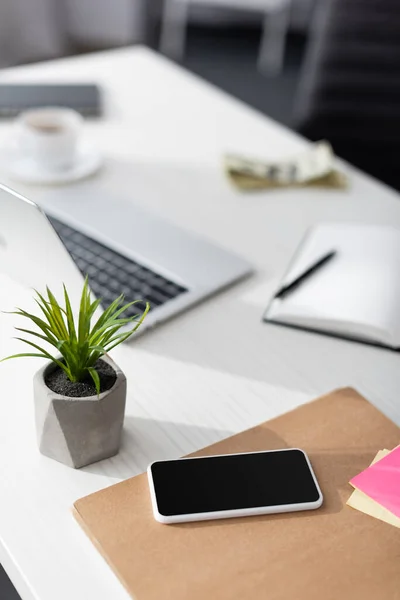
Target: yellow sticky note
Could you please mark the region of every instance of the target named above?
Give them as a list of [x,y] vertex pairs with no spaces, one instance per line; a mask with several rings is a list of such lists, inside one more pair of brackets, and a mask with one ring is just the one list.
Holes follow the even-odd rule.
[[[355,489],[348,500],[346,504],[357,510],[387,523],[395,527],[400,528],[400,518],[394,515],[387,509],[359,490]],[[383,458],[391,452],[385,449],[378,452],[371,464],[373,464]]]

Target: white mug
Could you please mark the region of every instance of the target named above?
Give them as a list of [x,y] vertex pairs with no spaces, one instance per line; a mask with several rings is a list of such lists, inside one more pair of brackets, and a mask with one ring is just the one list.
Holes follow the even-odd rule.
[[17,120],[17,137],[18,149],[24,157],[32,160],[40,167],[50,171],[66,170],[73,165],[77,149],[77,144],[83,120],[80,114],[73,110],[56,107],[48,107],[29,110],[21,114]]

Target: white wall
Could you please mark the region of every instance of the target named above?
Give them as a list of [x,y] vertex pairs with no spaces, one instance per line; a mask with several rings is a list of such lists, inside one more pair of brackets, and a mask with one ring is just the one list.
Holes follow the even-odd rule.
[[65,39],[59,25],[59,18],[58,7],[54,0],[0,0],[0,66],[32,60],[56,56],[63,53]]
[[67,9],[69,33],[77,40],[86,43],[100,46],[121,45],[143,40],[145,25],[145,0],[64,0]]

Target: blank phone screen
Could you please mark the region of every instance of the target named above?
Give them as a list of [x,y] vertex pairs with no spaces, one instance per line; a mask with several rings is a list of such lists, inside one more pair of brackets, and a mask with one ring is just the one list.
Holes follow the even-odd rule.
[[315,502],[319,499],[320,495],[304,453],[296,448],[287,450],[165,461],[153,463],[151,469],[158,509],[161,515],[168,516],[243,509]]

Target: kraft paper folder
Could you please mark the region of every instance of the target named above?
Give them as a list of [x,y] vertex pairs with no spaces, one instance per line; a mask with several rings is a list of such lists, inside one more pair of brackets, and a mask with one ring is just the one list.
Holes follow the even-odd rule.
[[400,596],[400,537],[398,529],[346,506],[346,502],[352,491],[348,481],[370,464],[378,449],[397,446],[400,436],[400,429],[352,389],[342,389],[259,426],[229,438],[200,451],[195,455],[205,455],[290,447],[299,447],[307,451],[324,495],[324,506],[316,511],[175,525],[161,525],[153,519],[146,474],[132,478],[77,501],[73,509],[76,518],[132,596],[139,600],[398,600]]

